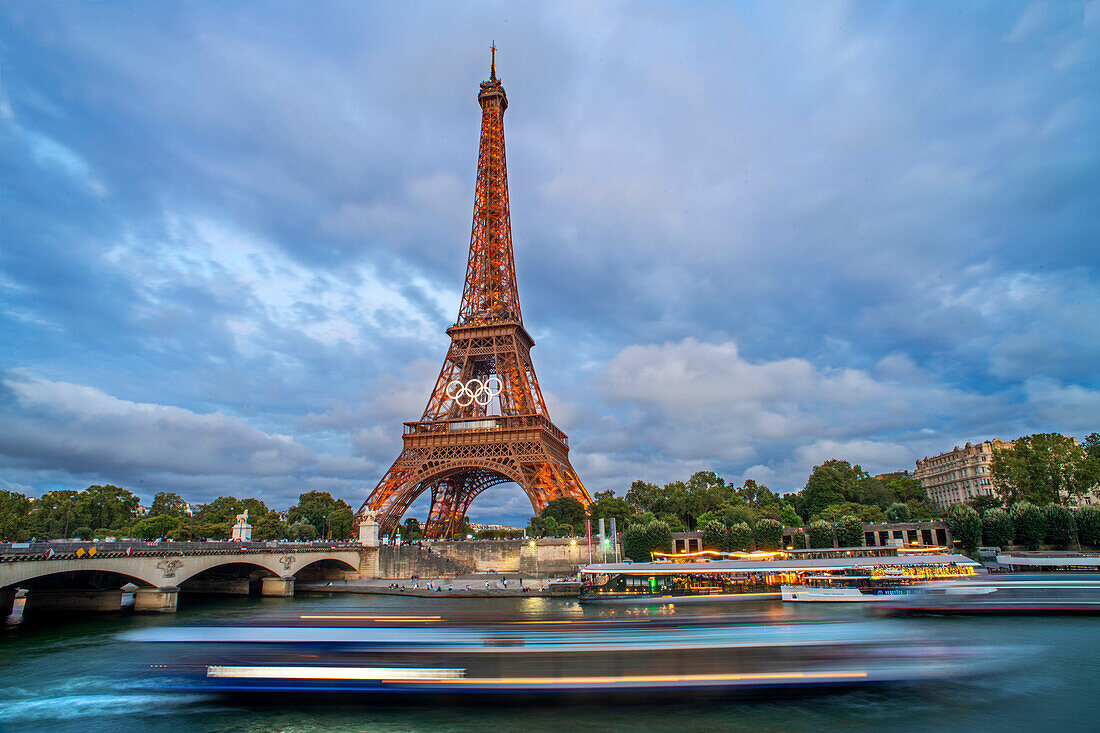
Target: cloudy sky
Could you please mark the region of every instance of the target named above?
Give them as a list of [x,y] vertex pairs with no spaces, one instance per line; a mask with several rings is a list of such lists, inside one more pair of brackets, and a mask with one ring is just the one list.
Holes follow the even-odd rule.
[[[112,481],[148,497],[172,489],[197,502],[222,494],[255,495],[285,507],[303,490],[326,489],[358,507],[399,451],[402,421],[419,417],[447,346],[444,330],[456,317],[468,245],[480,115],[476,95],[494,38],[510,105],[506,120],[516,267],[535,362],[554,420],[570,434],[574,463],[590,490],[625,490],[634,478],[663,483],[705,468],[787,490],[800,487],[813,464],[842,456],[874,472],[911,468],[914,460],[964,442],[1051,429],[1081,436],[1100,425],[1100,3],[562,3],[530,4],[198,3],[0,3],[0,486],[28,493]],[[488,491],[470,511],[474,520],[518,520],[531,509],[515,486]]]

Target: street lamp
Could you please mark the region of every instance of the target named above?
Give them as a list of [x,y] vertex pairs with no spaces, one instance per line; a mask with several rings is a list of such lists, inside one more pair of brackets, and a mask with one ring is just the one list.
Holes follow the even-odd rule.
[[188,504],[186,508],[186,512],[190,519],[189,526],[189,542],[193,542],[193,511],[189,504]]

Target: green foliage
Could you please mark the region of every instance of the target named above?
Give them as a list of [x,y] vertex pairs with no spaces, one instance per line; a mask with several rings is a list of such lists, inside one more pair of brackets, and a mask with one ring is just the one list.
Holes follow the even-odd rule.
[[649,562],[651,558],[651,552],[655,550],[666,552],[671,549],[671,532],[666,523],[655,521],[648,524],[632,523],[623,533],[623,551],[625,556],[637,562]]
[[29,539],[33,532],[30,514],[32,503],[30,499],[22,494],[5,490],[0,490],[0,540],[7,541],[23,541]]
[[756,545],[758,549],[777,550],[781,548],[783,529],[783,525],[779,522],[773,519],[769,519],[765,518],[760,520],[755,527],[755,535]]
[[703,528],[702,532],[703,534],[702,538],[703,548],[716,551],[723,551],[727,549],[728,541],[728,527],[719,520],[710,520]]
[[1048,503],[1061,504],[1068,497],[1082,497],[1100,478],[1100,459],[1091,458],[1084,447],[1077,445],[1070,437],[1053,433],[1043,433],[1018,438],[1013,447],[995,451],[990,468],[995,488],[1006,504],[1024,501],[1044,505]]
[[982,532],[983,541],[985,545],[1003,548],[1012,543],[1014,538],[1015,530],[1008,512],[1001,508],[990,508],[981,516]]
[[634,514],[634,509],[627,500],[615,497],[611,489],[603,492],[596,492],[593,503],[589,507],[590,516],[594,519],[604,518],[605,519],[616,518],[618,526],[625,526],[626,519]]
[[816,520],[809,525],[809,534],[810,544],[812,548],[825,548],[834,547],[834,532],[832,523],[820,520]]
[[[183,524],[183,520],[179,517],[164,515],[149,515],[136,522],[133,529],[133,533],[136,538],[150,540],[168,536]],[[227,539],[228,535],[218,538]]]
[[842,547],[859,547],[863,546],[864,540],[864,531],[863,533],[864,522],[861,518],[850,515],[844,515],[838,521],[836,530],[838,544]]
[[298,541],[312,541],[318,538],[318,533],[315,526],[301,518],[296,522],[292,523],[288,528],[288,532],[290,539]]
[[422,529],[419,520],[414,517],[406,517],[400,532],[403,540],[408,541],[420,539],[422,535]]
[[751,551],[753,548],[753,533],[751,527],[747,523],[739,522],[729,527],[728,540],[728,546],[731,551]]
[[800,531],[795,531],[792,536],[791,547],[794,549],[806,549],[806,538],[804,532]]
[[93,530],[87,526],[76,527],[71,533],[72,538],[78,538],[84,540],[91,540],[93,537]]
[[803,526],[803,520],[796,512],[793,506],[785,503],[782,507],[779,519],[784,527],[799,527]]
[[906,504],[899,502],[894,502],[885,510],[885,517],[888,522],[894,523],[909,522],[911,514],[909,508]]
[[585,505],[573,497],[562,497],[550,501],[542,511],[539,516],[544,519],[553,518],[557,524],[583,525],[586,517]]
[[1010,517],[1014,526],[1016,543],[1023,545],[1029,550],[1038,550],[1045,536],[1045,527],[1044,520],[1041,510],[1031,502],[1021,501],[1013,504],[1010,513]]
[[[1100,507],[1092,506],[1082,506],[1075,511],[1075,520],[1078,530],[1078,539],[1082,543],[1094,546],[1100,545]],[[1094,432],[1090,437],[1098,436]]]
[[865,523],[879,523],[887,521],[885,515],[879,507],[864,505],[852,502],[846,502],[841,504],[831,505],[822,510],[815,518],[821,520],[831,522],[839,522],[843,516],[853,516]]
[[157,515],[165,515],[179,517],[184,516],[187,505],[183,499],[178,493],[170,492],[157,492],[150,508],[150,514]]
[[205,524],[222,524],[227,523],[231,525],[235,522],[235,517],[244,512],[244,504],[238,498],[227,496],[221,496],[208,503],[198,507],[195,518],[197,522]]
[[1003,508],[1002,502],[998,496],[986,494],[980,494],[969,499],[966,503],[977,511],[979,515],[983,515],[989,508]]
[[256,538],[264,540],[280,540],[289,538],[289,528],[288,524],[280,519],[277,512],[269,512],[257,521],[253,523],[253,533]]
[[354,522],[350,506],[342,500],[333,498],[328,492],[311,491],[300,494],[298,504],[289,510],[288,519],[292,525],[303,521],[313,526],[316,532],[325,531],[326,536],[330,536],[334,539],[347,539],[351,534]]
[[951,505],[948,511],[948,521],[953,538],[969,551],[973,552],[981,542],[982,530],[981,520],[977,512],[970,505],[959,503]]
[[1063,505],[1050,503],[1043,508],[1043,518],[1045,526],[1045,537],[1047,542],[1064,550],[1073,542],[1076,535],[1076,527],[1073,512]]
[[810,516],[818,516],[827,506],[842,504],[855,498],[858,482],[868,475],[858,466],[853,466],[846,461],[834,459],[814,467],[802,492],[805,503],[804,512]]

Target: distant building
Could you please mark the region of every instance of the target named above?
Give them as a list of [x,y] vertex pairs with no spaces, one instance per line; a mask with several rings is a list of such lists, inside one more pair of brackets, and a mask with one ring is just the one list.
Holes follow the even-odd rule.
[[144,506],[139,504],[136,509],[137,516],[147,516],[150,511],[149,507]]
[[962,447],[956,446],[952,451],[917,461],[913,477],[921,482],[921,486],[930,501],[942,507],[965,502],[977,496],[992,496],[994,492],[990,466],[994,451],[1013,447],[1014,443],[995,439],[973,445],[969,443]]

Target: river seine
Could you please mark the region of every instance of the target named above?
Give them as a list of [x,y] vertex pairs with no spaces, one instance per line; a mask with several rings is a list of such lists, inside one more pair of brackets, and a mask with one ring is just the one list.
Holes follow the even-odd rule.
[[[159,732],[279,731],[283,733],[365,731],[393,732],[485,730],[522,731],[744,730],[756,733],[849,729],[911,731],[1100,731],[1100,619],[1067,617],[881,619],[899,633],[943,642],[966,641],[999,647],[995,674],[914,688],[890,688],[788,699],[649,706],[634,704],[611,707],[461,708],[304,705],[243,707],[213,698],[180,695],[159,690],[152,679],[121,678],[116,672],[127,663],[117,636],[123,631],[159,625],[197,626],[374,608],[414,611],[505,612],[523,614],[553,613],[571,617],[670,612],[666,609],[583,609],[573,601],[536,598],[486,599],[431,599],[365,595],[305,594],[292,599],[182,600],[175,616],[100,616],[62,623],[28,623],[21,628],[0,630],[0,731]],[[776,620],[867,619],[863,607],[764,603],[691,607],[690,612],[763,613]]]

